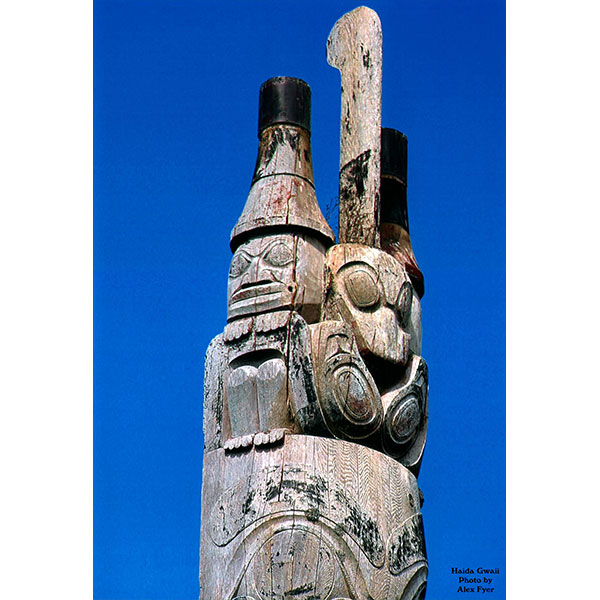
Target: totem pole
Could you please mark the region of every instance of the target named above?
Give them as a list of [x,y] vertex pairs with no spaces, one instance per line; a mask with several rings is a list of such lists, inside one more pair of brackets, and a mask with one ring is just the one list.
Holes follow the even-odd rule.
[[334,26],[327,45],[328,62],[342,72],[339,243],[320,211],[314,188],[310,139],[311,88],[298,78],[279,77],[266,81],[260,89],[258,157],[247,201],[230,238],[232,257],[228,287],[228,318],[224,331],[212,341],[206,355],[204,405],[204,450],[200,579],[202,600],[418,600],[425,597],[427,564],[420,507],[423,499],[416,481],[423,453],[427,426],[427,368],[421,353],[420,304],[424,281],[411,249],[406,202],[406,138],[399,132],[381,128],[382,35],[378,16],[363,6],[343,16]]

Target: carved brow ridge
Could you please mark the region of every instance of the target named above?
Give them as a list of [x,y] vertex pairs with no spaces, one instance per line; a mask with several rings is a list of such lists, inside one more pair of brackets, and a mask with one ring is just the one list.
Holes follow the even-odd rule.
[[265,253],[271,249],[276,245],[281,244],[285,245],[289,249],[293,252],[293,251],[284,241],[280,240],[272,240],[265,246],[261,246],[258,252],[253,254],[244,248],[239,250],[240,254],[251,260],[260,256]]

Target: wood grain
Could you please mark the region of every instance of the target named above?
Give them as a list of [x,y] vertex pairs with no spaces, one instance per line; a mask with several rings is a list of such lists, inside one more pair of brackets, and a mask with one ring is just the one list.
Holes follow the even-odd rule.
[[421,351],[421,306],[404,257],[379,248],[379,214],[381,87],[381,28],[377,14],[363,6],[339,19],[328,40],[328,61],[341,71],[343,89],[340,149],[340,241],[338,245],[319,208],[315,195],[307,109],[307,84],[294,80],[305,102],[285,96],[306,126],[286,122],[280,105],[262,116],[278,121],[260,129],[258,158],[248,198],[230,239],[232,257],[228,280],[227,319],[223,332],[214,338],[206,353],[204,392],[204,441],[200,570],[201,600],[423,600],[428,569],[417,479],[428,430],[428,373]]
[[361,243],[375,247],[379,247],[379,202],[381,141],[381,88],[382,66],[382,33],[378,14],[366,7],[360,7],[340,17],[333,28],[327,41],[327,58],[330,65],[340,70],[342,92],[340,130],[339,239],[342,243]]

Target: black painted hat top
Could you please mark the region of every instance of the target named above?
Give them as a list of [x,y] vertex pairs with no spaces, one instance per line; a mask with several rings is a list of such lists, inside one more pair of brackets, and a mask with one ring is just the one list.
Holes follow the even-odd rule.
[[299,126],[310,132],[311,120],[311,91],[309,85],[301,79],[290,77],[275,77],[266,81],[261,85],[259,99],[259,133],[268,126],[279,123],[290,124]]
[[405,135],[397,130],[389,128],[382,128],[381,141],[381,223],[394,223],[400,225],[408,232],[409,230],[407,200],[407,139]]
[[382,128],[381,137],[381,176],[389,175],[394,176],[401,180],[407,186],[407,139],[405,135],[397,130],[389,128]]

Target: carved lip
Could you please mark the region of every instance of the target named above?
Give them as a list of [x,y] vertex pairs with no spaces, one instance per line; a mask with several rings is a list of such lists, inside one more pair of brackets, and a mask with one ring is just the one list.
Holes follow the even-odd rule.
[[282,293],[285,288],[283,283],[275,283],[253,285],[239,289],[233,294],[232,293],[230,304],[234,304],[241,301],[251,298],[257,298],[261,296],[268,296]]

